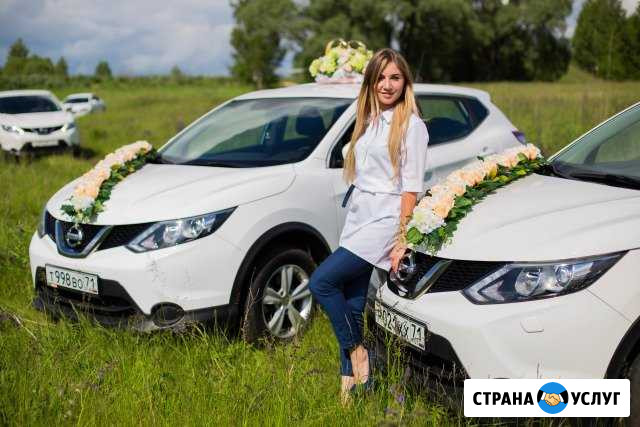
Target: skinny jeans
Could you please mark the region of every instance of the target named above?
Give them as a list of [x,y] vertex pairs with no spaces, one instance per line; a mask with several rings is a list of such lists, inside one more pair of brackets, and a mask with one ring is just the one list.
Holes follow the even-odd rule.
[[339,247],[319,265],[310,278],[309,287],[314,297],[323,308],[329,318],[339,344],[341,365],[341,376],[353,376],[353,370],[349,355],[352,349],[363,342],[363,315],[369,283],[374,266],[343,247]]

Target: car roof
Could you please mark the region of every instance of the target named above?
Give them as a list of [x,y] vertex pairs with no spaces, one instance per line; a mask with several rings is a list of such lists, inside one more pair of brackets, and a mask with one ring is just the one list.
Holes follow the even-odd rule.
[[93,96],[95,94],[91,93],[75,93],[67,96],[65,99],[78,98],[88,98]]
[[10,91],[0,91],[0,97],[23,96],[38,96],[36,95],[44,96],[53,97],[53,95],[50,91],[46,90],[12,90]]
[[[260,90],[247,93],[235,98],[239,99],[277,98],[284,97],[316,97],[339,98],[347,98],[354,99],[357,97],[361,84],[329,83],[309,83],[273,89]],[[414,92],[417,94],[452,94],[464,96],[469,96],[478,98],[486,102],[490,102],[490,96],[488,92],[482,90],[461,86],[433,84],[423,84],[419,83],[414,85]]]

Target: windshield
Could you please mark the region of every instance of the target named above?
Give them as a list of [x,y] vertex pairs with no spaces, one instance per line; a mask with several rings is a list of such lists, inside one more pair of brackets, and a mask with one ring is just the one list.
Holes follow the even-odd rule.
[[17,114],[43,112],[60,111],[60,109],[56,103],[48,97],[42,96],[11,96],[9,97],[0,97],[0,113],[9,114]]
[[69,98],[64,101],[66,103],[85,103],[89,102],[88,98]]
[[161,151],[158,161],[168,163],[237,167],[251,167],[272,165],[296,162],[305,158],[311,153],[333,124],[354,100],[348,99],[318,98],[264,98],[258,99],[233,101],[203,117],[188,128]]
[[640,104],[616,116],[589,132],[552,160],[552,167],[556,173],[567,178],[594,181],[614,185],[635,188],[640,188]]

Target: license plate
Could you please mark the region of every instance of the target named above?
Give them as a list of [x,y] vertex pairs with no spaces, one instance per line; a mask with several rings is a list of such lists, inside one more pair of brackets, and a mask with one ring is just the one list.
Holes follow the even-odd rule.
[[62,287],[78,291],[94,294],[98,295],[98,277],[97,275],[85,273],[48,265],[45,266],[46,271],[47,283],[50,286],[55,288]]
[[379,302],[375,300],[375,319],[376,323],[388,331],[399,337],[408,343],[425,351],[425,338],[426,328],[425,326],[391,310]]
[[41,147],[54,146],[58,144],[58,141],[56,140],[43,140],[41,141],[32,141],[32,145],[35,147]]

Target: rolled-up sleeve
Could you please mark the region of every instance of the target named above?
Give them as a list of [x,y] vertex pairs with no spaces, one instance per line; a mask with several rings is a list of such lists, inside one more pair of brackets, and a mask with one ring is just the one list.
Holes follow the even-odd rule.
[[401,192],[415,192],[420,193],[424,191],[424,176],[426,172],[427,162],[427,147],[429,139],[428,131],[424,122],[416,117],[412,117],[406,136],[400,170],[401,180]]

